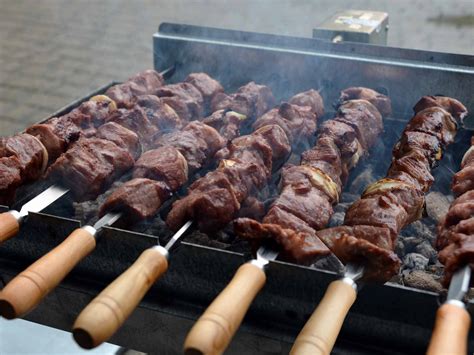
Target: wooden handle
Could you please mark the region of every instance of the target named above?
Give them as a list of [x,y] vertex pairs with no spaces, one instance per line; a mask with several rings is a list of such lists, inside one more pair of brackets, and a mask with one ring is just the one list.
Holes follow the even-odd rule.
[[436,316],[436,320],[434,330],[432,335],[427,353],[429,355],[444,355],[448,354],[457,355],[463,355],[467,354],[467,345],[468,333],[470,326],[470,315],[465,309],[456,305],[444,303],[438,310]]
[[222,354],[229,344],[242,321],[251,303],[265,283],[266,279],[264,271],[259,267],[252,264],[248,263],[241,266],[237,271],[231,282],[227,286],[212,303],[194,325],[187,337],[185,341],[184,350],[186,354]]
[[105,289],[80,313],[73,326],[73,335],[77,343],[82,347],[88,349],[94,348],[110,338],[120,327],[130,315],[137,306],[149,289],[160,276],[164,274],[168,267],[167,257],[161,252],[155,248],[151,248],[144,251],[132,266],[131,266]]
[[7,319],[11,319],[22,316],[36,307],[45,296],[60,283],[69,272],[86,256],[94,249],[96,244],[94,236],[86,230],[81,228],[76,230],[64,240],[61,244],[39,259],[7,284],[5,288],[0,292],[0,314]]
[[322,300],[299,334],[291,350],[290,354],[295,355],[304,355],[308,354],[315,355],[326,355],[330,354],[341,328],[345,318],[357,295],[356,290],[350,285],[340,280],[331,283],[328,288]]
[[20,227],[20,225],[18,221],[13,214],[9,212],[5,212],[0,214],[0,244],[18,234]]

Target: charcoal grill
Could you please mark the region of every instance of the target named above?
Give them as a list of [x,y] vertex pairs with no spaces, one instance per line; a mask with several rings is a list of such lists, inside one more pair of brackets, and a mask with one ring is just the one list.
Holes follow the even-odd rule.
[[[175,64],[177,70],[170,81],[181,81],[189,72],[204,71],[217,79],[230,91],[251,80],[270,86],[278,99],[309,88],[321,88],[326,104],[338,96],[339,91],[349,86],[368,86],[388,93],[391,97],[396,118],[387,123],[386,131],[393,130],[398,135],[411,115],[411,108],[422,95],[441,94],[457,98],[464,103],[470,112],[474,111],[474,57],[394,48],[356,43],[333,43],[319,39],[289,37],[164,23],[154,35],[154,65],[157,71]],[[112,343],[146,352],[176,353],[180,351],[186,334],[195,320],[226,285],[236,270],[250,255],[193,244],[185,240],[172,254],[169,271],[152,289],[136,311],[112,339]],[[406,354],[424,352],[429,340],[437,308],[442,301],[438,294],[389,283],[384,285],[367,285],[361,291],[346,320],[334,352],[355,354],[374,353]],[[329,283],[338,277],[335,273],[278,261],[270,262],[267,283],[250,309],[239,332],[228,350],[229,354],[288,353],[293,340],[321,298]],[[150,235],[114,228],[107,228],[97,247],[38,308],[24,318],[31,321],[69,331],[76,316],[97,293],[127,268],[145,248],[155,245],[159,235]],[[80,222],[69,217],[71,201],[65,196],[41,213],[32,213],[20,234],[0,247],[0,281],[3,285],[32,262],[60,243],[71,232],[80,226]],[[450,154],[457,163],[469,144],[469,134],[461,132]],[[104,92],[112,83],[72,103],[52,116],[69,111],[93,95]],[[20,191],[18,204],[40,191],[42,186],[35,184]],[[474,351],[474,333],[471,328],[469,348]],[[437,179],[436,184],[448,184],[446,179]]]

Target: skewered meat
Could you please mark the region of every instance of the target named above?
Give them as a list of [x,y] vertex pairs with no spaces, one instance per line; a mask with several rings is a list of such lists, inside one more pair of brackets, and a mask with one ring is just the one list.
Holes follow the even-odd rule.
[[134,159],[127,150],[120,147],[110,141],[98,138],[82,138],[75,142],[68,151],[60,156],[52,166],[48,169],[47,174],[49,178],[60,183],[71,190],[74,196],[77,201],[83,201],[96,198],[102,192],[118,177],[133,167]]
[[212,112],[223,109],[231,110],[244,115],[250,118],[256,118],[262,115],[275,105],[275,100],[269,87],[251,82],[239,88],[236,93],[229,95],[223,93],[219,93],[215,95],[211,102]]
[[118,189],[113,192],[102,206],[99,212],[101,216],[112,211],[120,211],[131,222],[147,218],[152,217],[161,206],[163,202],[169,198],[171,194],[164,182],[143,178],[137,178],[127,182]]
[[119,109],[114,112],[107,118],[107,122],[115,122],[128,129],[136,133],[138,136],[142,145],[146,148],[150,146],[152,141],[153,136],[158,132],[157,127],[152,124],[149,120],[144,110],[140,106],[136,106],[131,109]]
[[205,161],[209,159],[209,154],[214,155],[218,150],[224,146],[226,142],[216,130],[209,126],[198,121],[195,121],[188,124],[183,130],[170,133],[159,137],[154,143],[154,147],[162,147],[171,146],[179,150],[185,158],[192,173],[200,168],[204,165]]
[[461,122],[466,117],[468,113],[465,106],[459,101],[455,99],[449,97],[441,96],[423,96],[418,102],[415,106],[414,109],[415,112],[420,112],[427,108],[432,107],[442,107],[448,112],[457,120]]
[[[353,92],[352,100],[342,103],[335,118],[324,123],[314,147],[302,154],[300,166],[288,165],[283,169],[279,196],[272,204],[262,223],[245,218],[239,218],[234,223],[234,231],[243,238],[254,240],[272,238],[283,246],[283,257],[302,263],[310,263],[316,258],[330,253],[329,249],[318,239],[316,231],[327,225],[333,213],[332,205],[338,202],[343,183],[347,178],[348,170],[356,165],[360,157],[367,153],[367,148],[373,145],[383,129],[382,117],[377,108],[367,101],[359,99]],[[384,109],[389,99],[384,100],[380,97],[379,101],[383,103]],[[343,91],[340,98],[346,97]],[[363,87],[358,93],[364,93]]]
[[18,158],[19,162],[20,173],[22,181],[27,181],[39,178],[45,170],[48,159],[48,155],[46,150],[42,143],[38,139],[31,135],[27,134],[20,134],[13,136],[4,138],[0,138],[0,157],[5,157],[14,156]]
[[204,100],[200,91],[193,85],[186,82],[181,83],[166,85],[158,89],[156,95],[160,97],[162,101],[174,109],[182,120],[187,121],[195,120],[203,117],[204,111]]
[[[216,155],[221,161],[218,168],[199,179],[189,187],[187,196],[175,202],[167,218],[167,223],[170,228],[177,230],[188,220],[192,220],[197,223],[201,231],[210,232],[222,228],[238,215],[239,210],[246,199],[257,194],[259,190],[265,186],[272,173],[272,169],[287,158],[293,144],[297,144],[300,135],[310,135],[315,133],[317,116],[309,106],[300,107],[283,102],[281,113],[278,108],[257,120],[254,126],[256,130],[252,134],[234,139],[227,147]],[[229,97],[221,102],[235,110],[231,105],[233,98]],[[246,110],[238,111],[248,115],[251,111],[248,106]],[[301,127],[310,127],[309,133],[301,129]],[[256,84],[250,83],[247,91]]]
[[142,154],[135,164],[133,176],[135,178],[146,178],[158,181],[164,181],[167,185],[169,191],[175,191],[180,187],[185,184],[188,179],[188,166],[185,157],[175,148],[171,146],[166,146],[160,148],[148,151]]
[[49,164],[54,161],[67,149],[70,144],[78,139],[85,131],[87,136],[95,132],[95,128],[103,124],[108,116],[116,110],[116,103],[106,96],[102,95],[98,95],[83,103],[64,116],[52,118],[43,123],[33,125],[26,129],[26,133],[37,137],[45,147],[49,156]]
[[279,107],[271,110],[256,120],[256,121],[253,125],[254,130],[269,125],[277,125],[284,130],[289,140],[293,142],[302,142],[303,144],[307,143],[308,139],[313,136],[316,130],[316,115],[312,112],[312,108],[309,106],[299,106],[286,103],[282,103]]
[[294,105],[301,106],[307,106],[311,107],[312,112],[314,112],[319,119],[324,115],[324,105],[323,100],[319,92],[311,88],[310,90],[296,94],[289,101],[289,103]]
[[[142,155],[135,165],[132,179],[114,191],[100,208],[101,215],[111,211],[124,211],[132,222],[148,218],[155,214],[161,206],[168,198],[188,181],[188,176],[209,163],[216,152],[225,145],[226,140],[221,137],[216,130],[200,122],[191,122],[181,131],[161,136],[156,143],[158,148],[147,152]],[[146,193],[149,189],[151,195],[149,204],[146,203],[146,195],[140,198],[134,195],[138,193]],[[147,186],[139,187],[139,181],[143,182]]]
[[135,160],[140,156],[141,152],[141,147],[139,138],[137,134],[129,129],[128,129],[117,123],[113,122],[108,122],[97,129],[96,137],[104,139],[110,141],[114,143],[118,146],[128,151]]
[[241,134],[239,129],[243,121],[247,119],[245,115],[232,111],[222,109],[215,112],[206,118],[202,120],[202,122],[216,129],[222,136],[228,140],[232,140]]
[[391,115],[392,111],[391,102],[388,96],[382,94],[374,90],[368,88],[362,87],[351,87],[342,91],[340,96],[339,105],[347,101],[360,99],[368,101],[374,105],[378,110],[382,116],[386,117]]
[[454,272],[464,265],[468,264],[474,268],[474,192],[473,175],[474,161],[473,156],[474,138],[471,141],[471,147],[464,156],[461,163],[461,170],[453,176],[452,190],[457,197],[452,203],[446,215],[440,222],[438,226],[438,237],[436,242],[436,246],[439,251],[439,259],[445,266],[445,271],[444,284],[448,285]]
[[206,107],[206,111],[208,111],[212,98],[219,93],[223,93],[224,90],[221,84],[216,80],[212,78],[208,75],[204,73],[192,73],[186,77],[185,81],[191,84],[198,89],[204,99],[204,103]]
[[21,174],[21,162],[16,156],[12,155],[7,157],[0,157],[0,204],[5,205],[9,205],[13,201],[15,194],[15,189],[22,183]]
[[[449,144],[453,142],[457,126],[454,117],[442,107],[430,107],[422,109],[424,105],[416,104],[415,109],[415,115],[406,126],[404,134],[394,149],[394,158],[387,174],[387,178],[370,185],[360,199],[347,210],[344,223],[346,228],[342,234],[333,228],[317,233],[318,237],[344,262],[350,262],[361,263],[365,265],[364,278],[369,280],[385,282],[398,272],[400,262],[394,251],[395,242],[399,232],[405,226],[421,217],[425,194],[429,189],[433,181],[431,170],[436,162],[429,158],[441,159],[441,153],[439,147],[443,149]],[[421,144],[413,144],[411,140],[406,138],[411,132],[422,132],[436,138],[439,143]],[[376,236],[370,229],[358,234],[354,229],[366,226],[377,228]],[[434,102],[442,102],[444,107],[457,106],[453,104],[448,106],[449,98],[444,98]],[[460,117],[466,115],[457,109],[453,113]],[[423,111],[416,112],[419,108]]]
[[130,78],[125,82],[121,84],[115,85],[108,89],[105,94],[117,103],[118,107],[125,108],[131,108],[135,105],[136,97],[143,95],[156,95],[157,89],[164,85],[164,80],[160,73],[153,70],[146,70],[139,73]]
[[177,129],[182,127],[183,123],[177,113],[170,106],[165,103],[159,98],[153,95],[142,95],[137,98],[137,105],[143,108],[149,121],[160,130],[164,130]]
[[[272,148],[270,144],[273,140],[265,139],[262,135],[254,134],[237,138],[233,140],[229,147],[229,153],[227,159],[222,160],[217,170],[211,172],[191,185],[188,191],[188,195],[184,198],[175,202],[172,209],[167,218],[167,224],[176,230],[190,218],[198,223],[201,230],[205,231],[218,229],[224,226],[233,219],[240,208],[240,204],[250,195],[255,193],[264,186],[272,171]],[[283,132],[279,132],[277,137],[286,137]],[[289,145],[287,140],[284,144],[288,147],[287,155],[289,151]],[[277,132],[276,128],[273,132]]]

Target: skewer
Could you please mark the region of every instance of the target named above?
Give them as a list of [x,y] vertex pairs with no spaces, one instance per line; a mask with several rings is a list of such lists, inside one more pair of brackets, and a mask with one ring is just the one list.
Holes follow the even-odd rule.
[[[0,214],[0,244],[13,237],[18,234],[22,223],[24,223],[28,216],[29,212],[40,212],[69,192],[69,189],[66,188],[59,185],[52,185],[47,189],[21,207],[20,211],[13,209]],[[164,78],[170,78],[174,73],[177,65],[173,65],[159,73]],[[103,100],[103,96],[99,95],[91,98],[91,100]]]
[[330,354],[333,348],[346,316],[355,301],[357,297],[358,287],[357,281],[363,277],[364,267],[360,265],[350,263],[346,265],[344,276],[341,279],[331,282],[325,294],[317,307],[299,334],[291,350],[290,354]]
[[466,309],[464,298],[469,289],[471,274],[472,249],[468,246],[472,238],[472,229],[461,227],[471,219],[471,207],[474,194],[474,186],[468,173],[473,166],[474,139],[471,139],[471,145],[462,158],[459,171],[453,174],[451,189],[456,196],[445,217],[438,223],[438,236],[436,245],[439,251],[440,260],[445,266],[445,282],[449,277],[454,269],[455,271],[450,281],[447,298],[443,305],[437,310],[435,325],[427,353],[431,355],[439,355],[447,353],[458,354],[466,354],[468,334],[470,326],[470,316]]
[[[147,249],[131,267],[100,294],[79,316],[73,327],[73,331],[76,341],[82,346],[86,348],[94,347],[107,340],[122,324],[143,297],[146,292],[151,286],[166,270],[168,266],[163,266],[158,269],[158,259],[163,260],[159,265],[164,265],[164,255],[168,255],[166,249],[178,241],[193,222],[187,221],[173,237],[164,249],[161,248],[161,256],[156,252],[156,248],[151,248],[154,252]],[[110,318],[110,312],[100,312],[99,310],[107,300],[115,300],[113,308],[121,317]],[[157,263],[156,268],[152,270],[149,268],[144,269],[139,266],[145,263]],[[139,270],[146,270],[147,273],[145,278],[136,276]],[[280,148],[281,151],[274,157],[288,157],[283,148]],[[262,129],[267,133],[267,128],[271,128],[270,133],[274,132],[272,127],[266,126],[255,131],[260,134]],[[135,282],[132,284],[127,281],[135,275]],[[286,134],[279,126],[278,134]],[[263,265],[269,263],[259,259],[259,263]],[[97,324],[108,324],[102,328],[97,327]],[[307,119],[316,119],[314,115],[309,115]],[[250,305],[251,298],[247,301]],[[267,253],[268,259],[271,255]],[[288,103],[284,105],[288,108]],[[127,302],[124,298],[126,294]],[[242,138],[250,136],[239,137]]]
[[88,349],[94,348],[111,337],[117,331],[138,305],[150,288],[168,269],[169,252],[191,226],[193,221],[188,221],[178,230],[164,247],[159,245],[159,239],[157,238],[157,245],[145,250],[131,266],[100,293],[80,314],[73,326],[73,337],[81,347]]
[[[374,274],[375,270],[369,270],[361,264],[348,262],[345,277],[330,284],[323,298],[295,341],[290,353],[295,355],[316,354],[329,354],[332,350],[345,318],[357,296],[357,281],[367,276],[368,270]],[[415,115],[406,126],[408,130],[415,128],[423,123],[423,118],[427,120],[435,119],[432,113],[438,107],[442,107],[441,114],[449,113],[443,109],[444,100],[451,102],[457,101],[449,98],[439,98],[441,104],[437,104],[435,97],[423,97],[414,108]],[[441,137],[449,137],[442,146],[443,148],[454,141],[454,137],[457,129],[457,125],[447,126],[441,131],[445,133]],[[403,227],[417,219],[421,218],[421,213],[414,214],[411,218],[405,217],[399,228]],[[429,190],[431,183],[424,182],[420,187],[412,186],[420,191],[423,195]],[[442,155],[437,152],[434,160],[430,164],[429,173],[435,164],[435,160],[440,160]],[[461,103],[457,102],[464,110],[456,119],[461,120],[468,112]],[[368,255],[359,255],[359,259],[370,260]],[[376,270],[381,274],[392,270]],[[423,148],[428,152],[432,149],[428,146]],[[408,205],[408,209],[412,209],[417,206]],[[449,114],[451,120],[456,122],[451,114]],[[423,112],[428,112],[428,116],[423,116]],[[428,108],[424,108],[427,101],[429,104]],[[416,123],[412,127],[412,121]],[[377,186],[378,182],[371,186]],[[386,265],[379,265],[383,268]],[[408,153],[411,150],[407,148]]]
[[[21,290],[20,282],[24,290],[35,289],[33,285],[25,285],[25,281],[23,277],[13,279],[0,294],[0,300],[5,306],[3,308],[9,317],[16,317],[26,313],[33,309],[51,290],[55,288],[80,260],[88,255],[96,247],[96,239],[100,234],[103,225],[93,226],[86,226],[75,231],[63,241],[60,245],[38,260],[26,270],[30,273],[34,273],[38,276],[42,277],[45,281],[44,287],[32,297]],[[206,164],[215,151],[223,146],[225,141],[216,130],[214,138],[219,137],[219,144],[216,142],[210,143],[197,152],[202,154],[206,157],[213,151],[209,158],[203,158],[201,164]],[[115,216],[112,212],[104,216],[101,220],[110,220],[109,225],[121,217]],[[54,259],[54,266],[58,268],[51,277],[47,275],[51,268]],[[249,83],[253,88],[257,85],[253,83]],[[70,258],[70,254],[74,254],[76,258]],[[0,314],[2,311],[2,306],[0,308]],[[261,90],[262,86],[256,89]],[[182,155],[178,152],[184,160],[185,159]],[[239,121],[243,121],[241,116]],[[61,266],[64,261],[65,266]],[[31,279],[30,282],[35,283]]]
[[257,251],[256,258],[244,264],[238,268],[232,279],[225,288],[200,317],[188,334],[185,341],[184,346],[185,353],[194,354],[222,354],[228,346],[239,327],[251,304],[266,282],[266,270],[269,263],[278,257],[279,251],[262,245]]
[[469,289],[471,274],[471,267],[467,265],[460,269],[453,275],[448,292],[447,300],[438,310],[436,316],[436,322],[427,353],[429,355],[460,354],[467,354],[467,344],[468,336],[471,320],[470,316],[463,301],[464,297]]
[[[212,303],[194,325],[187,337],[184,346],[184,351],[194,354],[221,354],[227,348],[240,325],[252,302],[266,282],[266,268],[270,261],[275,260],[279,254],[279,250],[263,245],[258,249],[256,258],[241,266],[227,286]],[[332,197],[330,205],[337,202],[340,188],[334,181],[321,170],[311,170],[312,162],[316,167],[319,159],[319,152],[324,150],[327,155],[327,149],[330,144],[327,140],[334,141],[322,132],[312,149],[307,150],[308,156],[307,160],[303,157],[300,167],[305,173],[311,174],[311,182],[318,181],[317,186],[321,187],[322,181],[327,182],[327,186],[328,198]],[[378,109],[368,102],[354,101],[349,100],[345,105],[345,113],[350,111],[349,107],[355,103],[359,116],[363,105],[371,114],[363,117],[371,122],[376,133],[371,142],[382,132],[383,121]],[[280,226],[276,222],[267,224],[253,221],[260,225],[258,233],[262,230],[271,235]],[[348,168],[352,168],[358,162],[361,152],[357,149],[351,157],[347,157]],[[355,100],[361,92],[368,89],[358,88],[351,88],[346,91],[356,91]],[[245,234],[255,234],[253,227],[245,231]],[[338,115],[332,120],[327,123],[338,124]],[[339,119],[351,123],[349,118],[343,115]],[[358,142],[353,140],[343,142],[348,145]],[[341,158],[341,175],[343,163]],[[311,198],[308,192],[306,199]],[[384,98],[385,102],[390,100]],[[368,143],[367,148],[372,145]],[[304,186],[303,182],[300,186]]]

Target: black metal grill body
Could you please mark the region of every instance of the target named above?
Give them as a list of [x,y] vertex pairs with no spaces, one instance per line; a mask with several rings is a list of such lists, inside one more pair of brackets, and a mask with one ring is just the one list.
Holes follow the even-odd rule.
[[[189,72],[204,71],[217,79],[230,91],[251,80],[271,86],[278,99],[309,88],[321,88],[326,103],[338,96],[339,91],[349,86],[366,86],[386,91],[390,95],[398,120],[405,121],[411,117],[411,108],[422,95],[441,94],[454,97],[465,103],[470,112],[474,112],[474,73],[472,57],[398,49],[358,44],[333,44],[316,40],[256,34],[168,24],[163,24],[154,36],[154,66],[159,70],[175,64],[177,69],[171,81],[181,81]],[[151,290],[133,315],[112,339],[113,343],[151,353],[178,353],[193,322],[226,285],[238,267],[248,259],[248,255],[201,246],[184,241],[171,255],[169,271]],[[415,354],[424,352],[430,336],[437,308],[441,301],[437,294],[388,283],[384,285],[367,285],[361,291],[345,322],[334,352],[357,354],[372,353]],[[295,337],[323,295],[329,283],[338,277],[331,272],[276,261],[269,264],[267,283],[251,307],[242,327],[229,349],[229,354],[287,353]],[[80,310],[104,287],[127,268],[145,248],[155,245],[158,237],[107,227],[97,247],[37,309],[25,317],[29,320],[69,331]],[[0,282],[5,283],[32,262],[60,243],[71,231],[80,226],[80,222],[64,217],[71,203],[66,196],[41,213],[32,214],[19,235],[0,247]],[[451,155],[459,160],[469,143],[469,133],[462,132]],[[19,204],[46,186],[37,184],[20,191]],[[54,116],[68,111],[95,94],[105,91],[110,84],[57,112]],[[402,130],[403,124],[393,121],[386,129]],[[474,332],[470,332],[470,348],[474,350]]]

